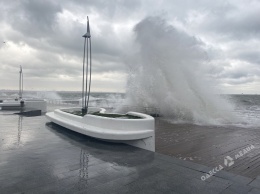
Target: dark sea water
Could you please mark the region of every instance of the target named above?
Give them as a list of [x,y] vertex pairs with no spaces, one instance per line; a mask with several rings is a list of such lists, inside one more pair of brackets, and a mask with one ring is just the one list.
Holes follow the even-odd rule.
[[246,122],[248,122],[249,126],[251,124],[255,126],[260,126],[260,95],[230,95],[228,96],[231,102],[235,104],[235,111],[237,115],[243,119],[244,118]]
[[[242,119],[239,125],[251,126],[260,126],[260,95],[220,95],[224,98],[230,103],[234,105],[234,114],[238,117]],[[43,98],[47,100],[50,107],[57,104],[57,107],[62,106],[81,106],[80,104],[82,100],[82,96],[81,92],[70,92],[66,91],[60,92],[53,92],[55,91],[47,92],[46,91],[40,92],[27,92],[25,91],[23,95],[26,98]],[[91,93],[90,100],[90,106],[99,106],[107,108],[112,108],[116,109],[121,106],[125,106],[124,99],[126,98],[125,94],[121,93],[107,93],[97,92],[95,93]],[[18,96],[18,91],[0,91],[0,99],[13,99]],[[127,108],[131,110],[131,107],[131,106]],[[150,107],[146,107],[146,109]]]

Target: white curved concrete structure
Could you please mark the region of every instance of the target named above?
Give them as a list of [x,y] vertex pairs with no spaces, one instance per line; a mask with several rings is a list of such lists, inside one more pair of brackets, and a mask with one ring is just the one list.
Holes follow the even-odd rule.
[[[154,118],[148,115],[135,112],[129,112],[126,114],[136,116],[141,118],[139,119],[133,119],[113,118],[88,114],[84,116],[79,116],[66,112],[67,111],[79,110],[79,108],[73,108],[69,109],[58,109],[53,112],[46,113],[46,116],[49,120],[57,124],[69,129],[80,133],[89,136],[107,141],[120,142],[152,151],[155,151],[154,126]],[[99,112],[104,113],[106,109],[93,108],[89,108],[89,112]]]
[[21,105],[20,101],[2,101],[4,102],[0,103],[0,107],[5,108],[9,107],[12,108],[20,108],[21,106]]
[[21,101],[23,100],[20,100],[14,101],[16,100],[10,101],[4,101],[1,103],[0,104],[1,109],[4,110],[19,110],[23,107],[26,110],[41,110],[42,113],[46,113],[47,111],[47,102],[46,100],[38,99],[23,99],[24,104],[25,105],[21,106]]
[[41,113],[39,114],[46,113],[47,109],[47,101],[42,99],[39,99],[23,98],[23,75],[22,66],[20,66],[19,77],[19,98],[14,99],[10,100],[0,100],[0,110],[18,110],[22,112],[27,111],[37,111]]

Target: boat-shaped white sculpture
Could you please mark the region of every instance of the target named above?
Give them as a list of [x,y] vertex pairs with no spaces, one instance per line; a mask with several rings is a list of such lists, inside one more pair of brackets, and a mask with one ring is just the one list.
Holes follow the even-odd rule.
[[76,111],[82,111],[78,108],[71,108],[69,109],[57,109],[53,112],[46,113],[46,117],[51,121],[57,124],[66,128],[85,135],[107,141],[117,142],[121,143],[125,143],[133,146],[152,151],[155,151],[155,139],[154,122],[154,118],[148,115],[140,113],[134,112],[129,112],[125,115],[130,115],[138,118],[133,119],[125,118],[114,118],[96,115],[97,114],[90,114],[96,112],[105,113],[105,109],[99,108],[89,108],[89,112],[84,116],[80,116],[70,113]]
[[[135,112],[129,112],[125,115],[115,114],[105,114],[105,109],[99,108],[93,108],[89,107],[91,79],[91,69],[92,65],[91,58],[91,37],[90,33],[89,20],[87,22],[87,32],[83,36],[85,40],[84,45],[83,66],[82,97],[81,101],[82,108],[58,109],[53,112],[47,113],[46,116],[49,120],[68,129],[78,132],[85,135],[104,140],[109,141],[120,142],[128,144],[134,146],[152,151],[155,151],[155,141],[154,122],[154,118],[148,115]],[[86,46],[87,48],[87,58],[86,55]]]
[[9,101],[11,100],[7,101],[3,100],[0,104],[0,106],[2,110],[7,109],[17,109],[22,107],[22,105],[20,101],[16,100],[13,100]]
[[5,101],[4,99],[2,103],[0,103],[0,109],[3,110],[40,110],[42,114],[47,112],[47,101],[42,99],[23,99],[21,100],[15,100],[9,101],[11,100]]
[[34,110],[41,111],[41,113],[45,113],[47,110],[47,101],[42,99],[34,99],[30,98],[24,99],[22,95],[23,95],[23,73],[21,65],[20,68],[19,75],[20,73],[19,82],[19,98],[13,99],[0,100],[0,110],[13,110],[26,111],[30,111]]

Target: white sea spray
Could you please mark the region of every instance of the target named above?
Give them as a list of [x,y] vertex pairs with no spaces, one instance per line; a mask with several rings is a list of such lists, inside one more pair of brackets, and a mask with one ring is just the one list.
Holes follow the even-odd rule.
[[170,25],[168,25],[166,21],[159,17],[147,17],[135,26],[136,46],[136,51],[128,62],[129,72],[126,93],[126,98],[125,105],[133,106],[137,110],[142,107],[152,107],[160,112],[161,116],[175,122],[187,122],[201,124],[215,124],[232,122],[235,118],[233,111],[233,106],[229,102],[217,95],[215,91],[211,89],[210,80],[205,78],[205,76],[201,70],[207,63],[205,51],[203,48],[203,42],[196,38]]

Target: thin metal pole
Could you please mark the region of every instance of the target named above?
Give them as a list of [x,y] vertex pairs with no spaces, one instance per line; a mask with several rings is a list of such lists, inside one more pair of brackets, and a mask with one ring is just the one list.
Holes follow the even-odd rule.
[[88,110],[86,103],[86,98],[88,94],[88,74],[89,64],[88,66],[89,59],[88,54],[89,42],[87,38],[87,58],[86,73],[86,89],[85,93],[86,91],[85,96],[85,102],[86,114]]
[[22,70],[21,77],[21,98],[23,98],[23,72]]
[[89,83],[88,95],[87,104],[87,110],[88,108],[89,99],[91,84],[91,76],[92,68],[91,70],[92,65],[91,54],[91,38],[89,38],[90,53],[90,71],[89,76],[90,74]]
[[85,68],[85,53],[86,41],[86,37],[84,43],[84,47],[83,62],[83,74],[82,89],[82,110],[84,107],[84,102],[83,104],[84,100],[84,87],[85,89],[84,84],[85,78],[84,80]]
[[[84,101],[84,108],[82,108],[82,113],[88,113],[88,107],[90,91],[91,75],[91,65],[89,69],[89,47],[90,49],[90,54],[91,52],[91,41],[89,44],[89,42],[91,35],[90,36],[89,20],[87,16],[87,32],[82,36],[85,38],[84,51],[84,58],[83,65],[85,65],[85,47],[87,46],[87,55],[86,60],[87,60],[86,64],[86,68],[85,72],[83,69],[83,74],[85,75],[86,73],[85,82],[85,86],[83,85],[82,94]],[[90,73],[90,77],[89,86],[88,83],[88,76]],[[91,64],[91,53],[90,55],[90,66]],[[84,84],[84,75],[83,77],[83,82]],[[89,74],[89,70],[90,68],[90,72]],[[86,40],[87,41],[87,45],[86,42]],[[85,91],[84,88],[84,86],[85,87]],[[83,99],[82,102],[83,104]],[[88,97],[88,101],[87,99]],[[87,40],[86,39],[87,37]]]
[[20,98],[20,94],[21,92],[20,91],[21,85],[20,81],[21,83],[21,73],[19,71],[19,100]]
[[21,99],[21,66],[20,66],[19,79],[19,99]]

